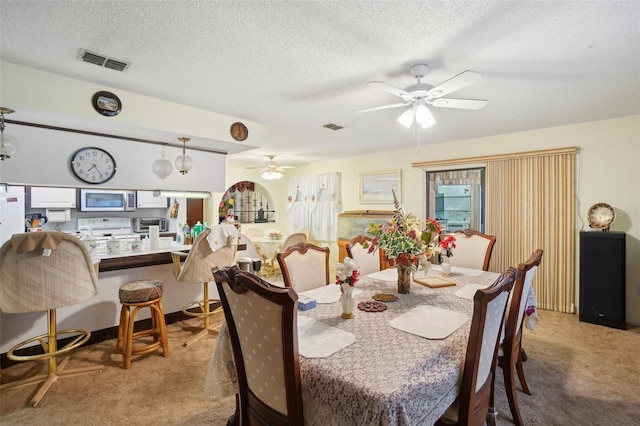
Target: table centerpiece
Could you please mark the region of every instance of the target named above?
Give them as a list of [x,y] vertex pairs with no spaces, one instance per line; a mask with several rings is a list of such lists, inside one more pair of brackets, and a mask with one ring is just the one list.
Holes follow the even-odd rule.
[[384,251],[384,258],[391,266],[397,269],[398,277],[398,293],[410,294],[411,273],[416,270],[422,257],[430,258],[434,249],[434,244],[441,231],[441,226],[437,220],[429,218],[424,223],[410,213],[406,214],[400,204],[394,190],[392,190],[395,210],[392,220],[386,224],[370,224],[365,232],[373,237],[371,243],[363,245],[371,253],[381,247]]

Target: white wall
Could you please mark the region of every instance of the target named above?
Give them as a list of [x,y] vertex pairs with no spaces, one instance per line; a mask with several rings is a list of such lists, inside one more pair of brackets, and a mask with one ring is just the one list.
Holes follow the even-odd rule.
[[[576,157],[576,253],[566,254],[575,256],[578,267],[579,240],[578,233],[581,229],[588,229],[586,214],[589,207],[596,202],[607,202],[615,208],[617,216],[611,230],[627,232],[627,276],[627,322],[640,325],[640,261],[640,156],[640,115],[621,118],[462,141],[435,145],[422,145],[421,149],[415,148],[314,163],[288,171],[287,175],[273,187],[277,210],[284,212],[286,201],[287,176],[341,171],[342,204],[341,211],[369,209],[392,210],[392,204],[369,204],[363,205],[359,203],[359,173],[364,172],[394,169],[402,169],[402,203],[405,211],[425,217],[425,179],[422,170],[411,167],[414,162],[478,156],[572,146],[580,147]],[[227,183],[247,179],[247,170],[228,163],[227,172]],[[579,269],[576,273],[576,306],[579,300]],[[337,245],[332,245],[332,258],[337,258]],[[279,221],[286,224],[286,216],[279,216]]]
[[[114,156],[117,167],[115,177],[98,187],[105,188],[138,189],[143,190],[166,189],[183,190],[224,191],[225,155],[199,151],[187,151],[194,161],[192,170],[183,176],[174,168],[172,174],[162,180],[152,173],[152,163],[161,156],[161,146],[102,137],[8,124],[7,128],[19,141],[19,151],[8,160],[0,162],[0,181],[16,184],[56,186],[86,187],[90,185],[81,181],[74,176],[70,167],[71,156],[79,147],[94,146],[105,149]],[[172,162],[181,153],[181,149],[169,147],[165,149],[165,157]]]

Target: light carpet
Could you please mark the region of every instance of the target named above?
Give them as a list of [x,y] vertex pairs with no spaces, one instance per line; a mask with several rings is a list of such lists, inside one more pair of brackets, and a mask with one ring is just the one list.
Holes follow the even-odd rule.
[[[197,425],[201,424],[224,425],[228,416],[233,412],[235,401],[233,397],[213,400],[203,396],[204,379],[215,340],[215,333],[186,348],[181,345],[201,325],[197,319],[190,319],[169,326],[170,356],[164,359],[159,351],[134,358],[131,369],[121,369],[121,356],[114,353],[115,339],[84,347],[73,353],[69,368],[103,363],[104,371],[57,380],[35,409],[28,404],[36,389],[35,385],[5,391],[0,394],[0,424],[5,425],[64,425],[81,424],[104,425]],[[524,422],[528,425],[640,425],[640,328],[636,327],[626,331],[580,322],[577,316],[541,310],[538,327],[533,331],[525,330],[524,343],[528,358],[524,368],[532,395],[517,392]],[[7,382],[45,370],[43,362],[25,362],[3,370],[3,381]],[[500,414],[498,425],[513,425],[502,383],[502,373],[497,372],[497,407]]]

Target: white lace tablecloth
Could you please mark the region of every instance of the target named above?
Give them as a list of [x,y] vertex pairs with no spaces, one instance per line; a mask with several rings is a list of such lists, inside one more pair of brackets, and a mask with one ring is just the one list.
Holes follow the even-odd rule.
[[[484,272],[477,276],[451,275],[456,286],[433,289],[412,282],[410,294],[398,294],[396,283],[364,277],[357,285],[363,291],[356,297],[356,302],[368,300],[376,293],[384,292],[396,294],[399,300],[389,303],[386,311],[373,314],[355,309],[355,319],[342,319],[340,303],[323,304],[300,314],[353,334],[357,338],[355,342],[325,358],[306,358],[300,355],[300,365],[305,421],[306,425],[432,425],[456,398],[471,322],[467,322],[445,339],[437,340],[428,339],[393,328],[388,322],[420,305],[431,305],[472,316],[474,302],[452,295],[467,283],[491,284],[500,274]],[[229,396],[235,394],[235,371],[228,335],[224,326],[214,349],[205,386],[205,394],[211,396]],[[438,274],[431,270],[430,275]]]

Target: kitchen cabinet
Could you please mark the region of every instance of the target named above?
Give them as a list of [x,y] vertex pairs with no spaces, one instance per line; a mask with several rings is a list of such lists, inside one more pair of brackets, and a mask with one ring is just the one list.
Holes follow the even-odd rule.
[[75,188],[43,187],[30,187],[30,208],[76,208],[77,199],[76,190]]
[[137,191],[137,208],[169,208],[169,198],[161,196],[157,197],[154,196],[154,191]]

